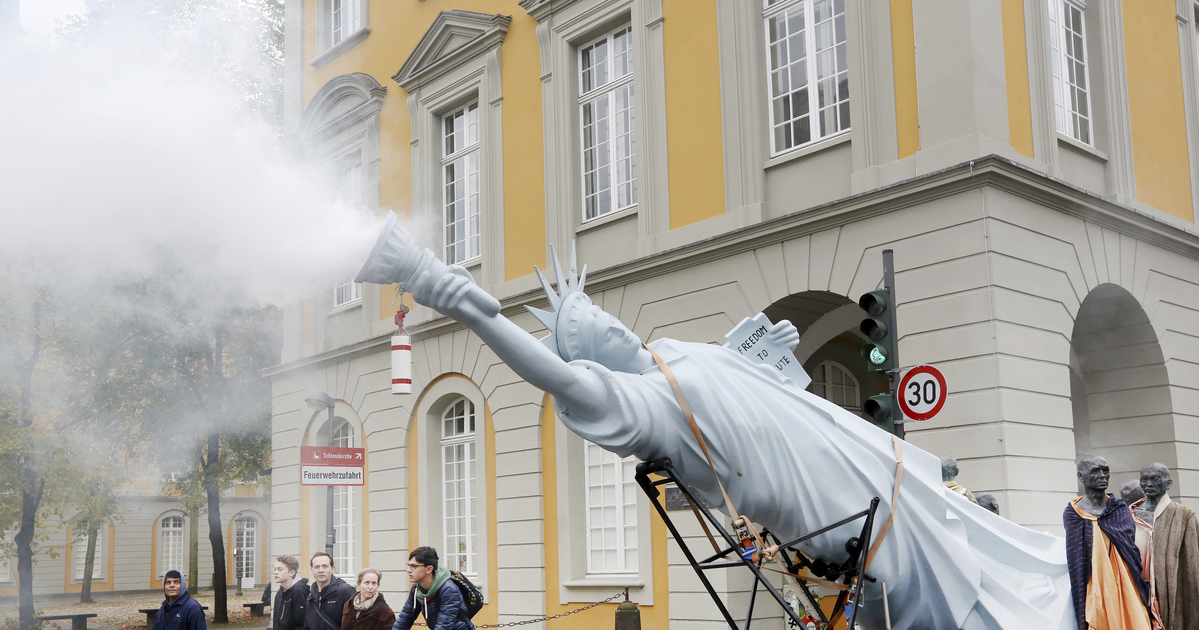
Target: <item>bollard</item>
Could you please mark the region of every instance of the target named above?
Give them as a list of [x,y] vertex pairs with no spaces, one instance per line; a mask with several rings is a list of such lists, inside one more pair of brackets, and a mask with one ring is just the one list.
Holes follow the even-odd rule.
[[639,608],[636,603],[629,601],[625,601],[618,606],[615,617],[615,630],[641,630],[641,621]]

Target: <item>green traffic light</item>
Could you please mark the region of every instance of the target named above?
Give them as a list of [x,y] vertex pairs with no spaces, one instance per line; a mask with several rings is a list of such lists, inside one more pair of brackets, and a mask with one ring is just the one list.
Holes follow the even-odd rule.
[[887,358],[878,346],[874,346],[870,351],[868,359],[873,365],[882,365],[886,362]]

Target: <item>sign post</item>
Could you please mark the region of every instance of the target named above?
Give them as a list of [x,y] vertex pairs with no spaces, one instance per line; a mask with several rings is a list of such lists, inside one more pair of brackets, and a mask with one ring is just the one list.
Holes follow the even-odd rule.
[[361,448],[331,447],[325,446],[301,446],[301,484],[311,486],[364,486],[365,462],[365,451]]
[[947,388],[944,376],[937,368],[927,365],[921,365],[908,370],[901,379],[899,388],[896,392],[900,408],[905,416],[917,421],[927,420],[935,416],[943,408],[947,395]]

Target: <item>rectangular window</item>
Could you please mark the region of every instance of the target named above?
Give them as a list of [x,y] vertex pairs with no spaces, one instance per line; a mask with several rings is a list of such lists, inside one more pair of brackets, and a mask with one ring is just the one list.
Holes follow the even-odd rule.
[[638,198],[635,132],[632,29],[624,27],[579,49],[579,77],[584,221],[637,205]]
[[[86,534],[73,541],[74,559],[74,580],[83,580],[87,552],[88,540]],[[106,529],[102,526],[97,534],[92,575],[93,580],[102,578],[103,541]]]
[[634,479],[636,459],[631,456],[622,459],[592,443],[585,443],[588,574],[611,574],[634,573],[638,572],[637,549],[637,487]]
[[[0,583],[13,582],[13,573],[10,569],[10,560],[6,557],[0,555]],[[6,530],[0,533],[0,542],[3,542],[6,546],[11,544],[13,535],[10,530]]]
[[170,569],[183,570],[184,532],[184,519],[179,516],[169,516],[162,519],[159,528],[159,556],[158,572],[160,576]]
[[1050,0],[1050,52],[1054,89],[1055,118],[1057,131],[1086,144],[1092,144],[1091,107],[1089,101],[1089,81],[1087,63],[1084,5],[1073,0]]
[[[333,172],[333,187],[338,199],[350,205],[360,206],[363,200],[362,167],[361,151],[355,151],[343,157],[334,163]],[[362,298],[362,286],[351,278],[349,282],[334,287],[333,306],[335,308],[355,302]]]
[[[354,491],[352,486],[336,486],[333,493],[334,509],[334,546],[333,559],[338,575],[354,574],[356,570],[354,551]],[[353,432],[348,422],[341,421],[334,429],[332,443],[334,447],[354,447]]]
[[848,69],[844,0],[766,0],[764,13],[769,71],[772,152],[776,154],[847,131],[850,127]]
[[461,398],[447,408],[442,417],[443,503],[444,546],[446,567],[470,575],[476,575],[477,532],[475,410],[474,403],[465,398]]
[[442,160],[443,178],[443,201],[445,232],[445,263],[456,264],[479,257],[481,253],[480,135],[478,106],[476,102],[443,117],[444,156]]
[[360,0],[331,0],[331,45],[335,45],[361,28]]

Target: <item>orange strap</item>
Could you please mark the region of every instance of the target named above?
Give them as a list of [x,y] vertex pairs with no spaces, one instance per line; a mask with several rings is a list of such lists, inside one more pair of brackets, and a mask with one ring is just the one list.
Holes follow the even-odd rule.
[[[664,360],[653,350],[647,345],[643,345],[650,353],[656,363],[667,379],[686,419],[704,454],[721,490],[725,504],[728,508],[730,518],[734,521],[741,517],[735,508],[716,471],[703,435],[697,424],[691,409],[676,378]],[[766,552],[765,546],[758,533],[749,519],[745,518],[745,523],[757,543],[759,552]]]
[[822,586],[835,590],[842,591],[847,591],[851,589],[851,585],[817,578],[810,575],[804,576],[782,570],[769,567],[763,567],[776,573]]

